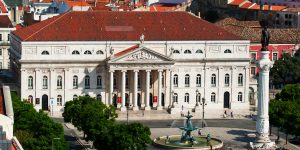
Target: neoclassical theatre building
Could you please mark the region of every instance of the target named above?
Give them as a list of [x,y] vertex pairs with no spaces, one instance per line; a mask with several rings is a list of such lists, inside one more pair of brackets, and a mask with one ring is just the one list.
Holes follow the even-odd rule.
[[168,109],[173,113],[180,112],[182,108],[196,111],[203,99],[207,105],[205,109],[218,115],[223,113],[225,109],[231,109],[238,113],[248,112],[249,108],[249,41],[236,36],[212,24],[185,12],[68,12],[61,15],[18,30],[12,33],[10,53],[14,67],[20,69],[21,96],[33,104],[36,109],[46,110],[50,109],[55,113],[62,113],[65,102],[87,95],[93,97],[104,103],[113,105],[124,111],[129,108],[134,111],[139,109],[152,110]]

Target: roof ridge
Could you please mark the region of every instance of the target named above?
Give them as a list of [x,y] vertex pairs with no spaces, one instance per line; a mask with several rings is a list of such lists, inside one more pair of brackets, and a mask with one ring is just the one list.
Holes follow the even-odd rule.
[[53,21],[43,27],[31,35],[25,39],[23,40],[25,41],[30,38],[37,34],[38,33],[42,30],[51,25],[55,22],[56,22],[63,17],[71,12],[72,11],[69,11],[65,13],[60,16],[61,15],[57,16],[59,17],[57,18]]

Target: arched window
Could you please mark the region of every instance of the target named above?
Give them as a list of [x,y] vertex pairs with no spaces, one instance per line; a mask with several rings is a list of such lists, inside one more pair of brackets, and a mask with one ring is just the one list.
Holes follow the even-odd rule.
[[196,98],[196,102],[201,102],[201,94],[199,93],[197,93]]
[[43,89],[47,89],[48,87],[48,80],[47,76],[43,76]]
[[57,78],[57,89],[62,89],[62,76],[59,75]]
[[173,54],[180,54],[179,50],[173,50]]
[[189,102],[189,94],[187,93],[185,93],[184,102],[190,103]]
[[102,98],[101,94],[98,94],[96,98],[97,100],[102,102]]
[[196,85],[197,87],[201,87],[201,75],[199,74],[197,74],[196,81]]
[[98,76],[97,77],[97,88],[100,89],[102,88],[102,76],[100,75]]
[[191,51],[188,49],[183,52],[186,54],[191,54]]
[[227,49],[223,52],[226,53],[231,53],[231,50]]
[[57,97],[57,106],[62,106],[62,97],[63,96],[59,95]]
[[72,55],[80,55],[80,52],[78,50],[74,50],[72,53]]
[[238,95],[238,101],[242,102],[242,97],[243,99],[242,92],[239,92]]
[[86,55],[91,55],[92,54],[90,50],[87,50],[83,53]]
[[225,86],[229,86],[229,83],[230,79],[229,74],[225,74]]
[[176,73],[173,78],[173,83],[174,87],[178,87],[178,75]]
[[30,95],[28,97],[28,102],[32,104],[33,102],[33,97],[34,96]]
[[211,93],[211,102],[214,102],[215,104],[216,100],[216,95],[213,91],[213,93]]
[[202,53],[204,52],[200,49],[196,50],[196,53]]
[[190,85],[190,77],[187,73],[185,76],[185,87],[189,87]]
[[89,89],[90,87],[90,78],[87,74],[87,76],[85,76],[85,89]]
[[48,51],[44,51],[40,54],[45,55],[49,55],[49,52]]
[[243,76],[244,75],[240,74],[238,76],[238,84],[239,86],[243,86]]
[[216,75],[214,74],[212,74],[211,79],[211,85],[212,87],[216,87]]
[[78,98],[78,96],[77,95],[73,95],[73,100],[79,99]]
[[78,88],[78,78],[75,74],[73,77],[73,88],[76,89]]
[[178,94],[176,93],[174,93],[173,98],[173,102],[179,103],[178,102]]
[[33,89],[33,78],[34,77],[30,76],[28,78],[28,89]]
[[102,50],[98,50],[96,53],[97,55],[101,55],[104,54]]

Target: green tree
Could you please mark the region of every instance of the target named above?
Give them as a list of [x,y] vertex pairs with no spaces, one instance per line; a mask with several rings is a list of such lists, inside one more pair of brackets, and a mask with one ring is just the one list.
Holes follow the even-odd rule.
[[300,59],[296,57],[292,57],[288,54],[283,54],[283,58],[279,60],[275,61],[274,65],[273,66],[270,71],[270,78],[272,82],[272,84],[279,88],[287,84],[295,84],[300,82]]
[[12,93],[12,98],[14,113],[14,130],[15,134],[18,138],[24,149],[29,149],[29,150],[33,149],[38,150],[47,150],[51,149],[52,143],[52,138],[59,138],[58,142],[62,144],[58,145],[60,146],[56,146],[56,149],[62,149],[60,150],[68,149],[68,146],[64,139],[64,135],[63,128],[61,124],[56,123],[42,111],[38,112],[34,109],[32,105],[26,102],[21,101],[21,99],[14,93]]

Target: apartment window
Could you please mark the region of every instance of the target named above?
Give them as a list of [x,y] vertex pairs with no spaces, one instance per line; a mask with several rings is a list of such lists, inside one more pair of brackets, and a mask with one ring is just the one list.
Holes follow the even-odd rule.
[[73,100],[79,99],[78,98],[78,96],[77,95],[73,95]]
[[244,75],[240,74],[238,76],[238,84],[239,86],[243,86],[243,76]]
[[2,49],[0,49],[0,57],[2,54]]
[[75,76],[73,76],[73,88],[76,89],[78,88],[78,78],[75,74]]
[[229,74],[225,74],[225,86],[229,86],[230,78]]
[[176,93],[174,93],[173,98],[173,102],[176,102],[177,104],[178,100],[178,94]]
[[92,54],[91,51],[87,50],[83,53],[86,55],[91,55]]
[[48,87],[48,80],[47,76],[43,76],[43,89],[47,89]]
[[62,76],[58,76],[57,79],[57,89],[62,89]]
[[7,37],[7,41],[10,41],[10,34],[8,34]]
[[256,74],[256,67],[251,67],[250,74],[251,72],[251,75],[255,76]]
[[62,97],[63,96],[59,95],[57,97],[57,106],[62,106]]
[[189,94],[187,93],[185,93],[184,102],[190,103],[189,102]]
[[226,53],[231,53],[231,50],[227,49],[223,52]]
[[96,98],[96,100],[101,101],[102,101],[102,97],[101,94],[98,94]]
[[190,85],[190,77],[187,73],[185,76],[185,87],[189,87]]
[[196,102],[201,102],[201,94],[199,92],[196,96]]
[[179,50],[173,50],[173,54],[180,54]]
[[251,58],[252,62],[255,62],[256,60],[256,53],[251,53]]
[[0,34],[0,41],[2,41],[2,34]]
[[196,81],[196,85],[197,87],[201,87],[201,75],[199,74],[197,74]]
[[216,86],[216,75],[214,74],[212,74],[211,79],[211,86],[214,87]]
[[76,50],[75,49],[72,53],[72,55],[80,55],[80,52]]
[[33,89],[33,78],[34,77],[30,76],[28,78],[28,89]]
[[274,61],[278,60],[278,53],[273,53],[272,56],[272,60]]
[[85,89],[89,89],[90,87],[90,78],[87,74],[87,76],[85,76]]
[[97,76],[97,88],[100,89],[102,88],[102,78],[99,74],[99,76]]
[[238,101],[242,102],[242,92],[239,92],[238,95]]
[[99,50],[95,53],[98,55],[100,55],[104,54],[103,51]]
[[173,78],[173,83],[174,87],[178,87],[178,75],[176,73]]
[[48,51],[44,51],[40,54],[45,55],[49,55],[49,52]]
[[191,51],[188,49],[183,52],[186,54],[191,54]]
[[213,93],[211,93],[211,102],[214,102],[215,104],[216,100],[216,95],[213,91]]
[[0,69],[2,69],[2,62],[0,62]]
[[196,50],[196,53],[202,53],[204,52],[200,49]]

